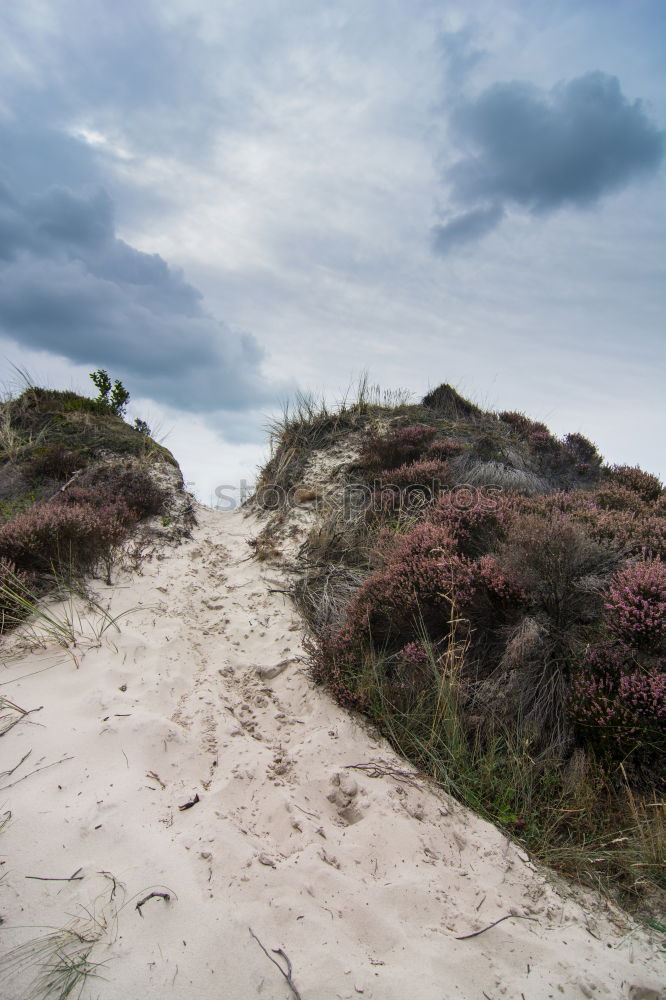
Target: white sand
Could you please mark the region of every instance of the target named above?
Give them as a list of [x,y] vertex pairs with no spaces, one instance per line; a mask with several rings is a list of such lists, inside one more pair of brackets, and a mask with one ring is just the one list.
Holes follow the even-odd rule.
[[[7,772],[31,751],[14,773],[0,777],[0,813],[11,809],[11,821],[0,837],[1,949],[70,924],[95,941],[89,961],[103,963],[85,985],[83,996],[105,1000],[166,997],[287,1000],[295,995],[249,933],[250,926],[268,950],[280,948],[289,956],[302,1000],[357,997],[391,1000],[594,998],[648,1000],[665,977],[657,941],[622,915],[589,898],[585,907],[558,887],[494,828],[417,780],[411,784],[345,767],[381,759],[402,770],[407,766],[309,682],[304,667],[300,627],[288,597],[275,592],[276,568],[251,560],[247,540],[262,528],[255,516],[198,509],[193,538],[145,563],[142,576],[120,576],[113,588],[96,587],[114,612],[136,608],[97,648],[77,649],[78,667],[68,655],[37,651],[2,667],[0,694],[26,709],[44,706],[0,739],[0,770]],[[516,915],[474,939],[455,940],[508,914]],[[169,892],[170,901],[152,897],[138,912],[135,904],[152,890]],[[38,881],[25,876],[68,878],[79,868],[77,881]],[[288,660],[286,667],[271,679],[261,673]],[[1,995],[8,1000],[21,996],[18,984]],[[197,794],[200,801],[188,810],[178,809]],[[17,977],[25,989],[30,977],[24,972]]]

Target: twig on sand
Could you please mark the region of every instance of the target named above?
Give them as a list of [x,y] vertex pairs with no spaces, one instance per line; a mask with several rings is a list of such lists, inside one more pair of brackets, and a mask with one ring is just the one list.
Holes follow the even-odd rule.
[[31,748],[12,769],[6,771],[0,772],[0,778],[8,777],[12,775],[16,771],[32,752]]
[[498,924],[508,919],[521,919],[530,920],[534,922],[538,922],[536,918],[517,914],[507,914],[480,930],[464,935],[455,937],[456,940],[464,940],[474,938],[484,933]]
[[198,793],[196,793],[193,799],[178,807],[180,811],[185,811],[191,808],[200,801]]
[[286,981],[292,992],[296,1000],[303,1000],[292,979],[292,966],[289,958],[282,949],[272,949],[273,953],[283,958],[287,966],[287,971],[284,970],[278,961],[271,956],[260,940],[253,931],[250,926],[248,929],[251,936],[255,939],[266,956],[278,969]]
[[300,806],[296,803],[294,803],[297,809],[298,809],[305,814],[318,820],[320,819],[319,815],[309,811]]
[[141,907],[152,898],[161,898],[166,902],[170,902],[171,896],[168,892],[152,891],[142,899],[136,903],[135,909],[139,912],[140,916],[143,916]]
[[345,769],[355,769],[363,771],[370,777],[380,777],[387,776],[392,777],[396,780],[415,787],[419,787],[414,779],[421,776],[417,772],[409,771],[405,771],[395,767],[385,760],[380,760],[357,764],[345,765]]
[[4,736],[8,732],[15,726],[24,720],[28,716],[43,709],[43,706],[28,710],[24,710],[4,697],[0,701],[0,708],[9,708],[19,713],[18,717],[11,722],[11,723],[0,730],[0,736]]
[[3,791],[17,784],[21,781],[32,775],[49,768],[60,764],[70,760],[75,759],[71,756],[65,756],[59,760],[35,769],[15,781],[0,787],[0,791]]
[[113,901],[118,887],[118,883],[114,875],[110,872],[102,870],[97,873],[100,874],[112,882],[112,888],[110,894],[109,902]]
[[66,882],[83,880],[85,876],[79,874],[82,870],[82,868],[78,868],[70,877],[54,877],[32,876],[25,876],[26,879],[29,879],[43,881],[62,881]]

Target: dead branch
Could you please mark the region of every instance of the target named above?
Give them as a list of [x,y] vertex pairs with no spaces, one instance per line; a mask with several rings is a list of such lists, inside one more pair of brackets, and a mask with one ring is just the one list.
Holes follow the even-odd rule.
[[16,725],[23,721],[28,716],[43,709],[43,706],[29,710],[24,710],[12,703],[4,699],[4,705],[20,713],[16,719],[0,731],[0,737],[5,735],[8,732]]
[[8,777],[12,775],[16,771],[32,752],[31,748],[13,768],[7,771],[0,772],[0,778]]
[[4,791],[30,776],[44,770],[70,760],[75,759],[71,756],[65,756],[59,760],[35,769],[13,782],[0,787],[0,791]]
[[530,920],[534,922],[538,922],[536,918],[522,915],[512,914],[508,914],[503,916],[482,929],[462,936],[457,936],[455,940],[464,940],[474,938],[482,934],[507,919],[523,919]]
[[414,778],[421,776],[416,772],[410,771],[405,771],[393,766],[384,760],[380,760],[357,764],[349,765],[345,765],[345,769],[355,769],[363,771],[370,777],[378,777],[389,776],[400,782],[410,785],[415,788],[419,787]]
[[266,956],[278,969],[286,981],[292,992],[296,1000],[303,1000],[292,979],[292,966],[289,958],[282,949],[272,949],[273,953],[283,958],[287,966],[287,972],[283,969],[279,962],[272,958],[260,940],[253,931],[249,926],[249,932],[258,944]]
[[171,896],[168,892],[152,891],[141,900],[137,902],[135,908],[143,918],[142,909],[141,909],[143,905],[152,898],[161,898],[166,902],[170,902]]
[[25,876],[26,879],[29,879],[43,881],[62,881],[66,882],[83,880],[85,876],[79,874],[82,870],[82,868],[78,868],[70,877],[54,877],[32,876]]

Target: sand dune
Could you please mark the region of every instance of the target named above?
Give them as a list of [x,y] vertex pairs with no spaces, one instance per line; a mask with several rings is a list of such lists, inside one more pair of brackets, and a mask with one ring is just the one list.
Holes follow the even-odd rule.
[[[413,775],[385,744],[311,685],[307,677],[299,621],[272,565],[253,561],[247,541],[262,529],[254,512],[224,514],[199,507],[193,537],[144,561],[141,574],[119,574],[114,587],[95,586],[113,615],[132,609],[97,642],[81,640],[70,656],[52,644],[7,662],[0,675],[0,695],[25,710],[35,709],[1,738],[0,812],[12,814],[0,838],[2,949],[70,927],[80,936],[53,938],[62,953],[85,952],[90,973],[82,996],[104,1000],[169,997],[329,1000],[359,997],[377,1000],[596,998],[654,999],[665,972],[657,941],[618,911],[557,884],[496,830]],[[3,997],[18,1000],[37,969],[18,968]],[[270,959],[292,966],[292,986]],[[87,614],[92,637],[96,616]]]

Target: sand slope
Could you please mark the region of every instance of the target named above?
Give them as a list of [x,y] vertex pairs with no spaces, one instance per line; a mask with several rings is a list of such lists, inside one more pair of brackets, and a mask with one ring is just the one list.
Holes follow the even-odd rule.
[[[310,684],[305,673],[298,620],[271,567],[252,560],[247,541],[262,528],[254,513],[223,514],[199,507],[193,538],[146,561],[141,575],[119,577],[114,588],[96,587],[114,612],[135,608],[96,648],[77,648],[78,664],[52,647],[7,663],[0,672],[0,694],[25,709],[44,706],[0,738],[0,771],[8,772],[30,751],[18,769],[0,776],[0,813],[11,810],[11,820],[0,837],[1,949],[71,924],[91,943],[90,962],[101,963],[82,996],[106,1000],[167,997],[286,1000],[296,994],[249,933],[250,926],[268,951],[280,948],[289,956],[301,1000],[359,997],[386,1000],[593,998],[649,1000],[665,977],[657,941],[618,914],[591,902],[583,910],[572,893],[559,891],[498,831],[419,781],[348,767],[382,761],[381,769],[409,770],[391,751]],[[31,978],[21,969],[3,997],[16,1000]],[[516,915],[476,938],[455,940],[509,914]],[[138,911],[135,904],[152,891],[167,892],[171,899],[151,898]],[[79,868],[76,881],[39,881],[25,876],[68,878]]]

